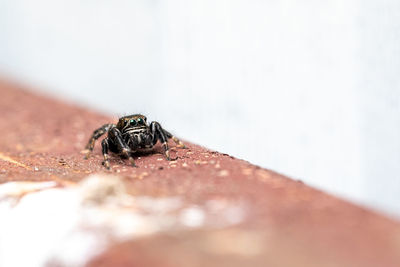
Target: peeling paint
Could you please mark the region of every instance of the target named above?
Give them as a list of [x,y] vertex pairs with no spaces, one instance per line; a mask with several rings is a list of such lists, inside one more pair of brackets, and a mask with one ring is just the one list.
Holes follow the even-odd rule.
[[[11,182],[0,185],[0,253],[0,266],[42,266],[50,263],[62,266],[83,266],[92,258],[101,253],[111,244],[116,241],[122,241],[150,235],[160,232],[177,231],[184,231],[195,228],[226,227],[240,222],[244,213],[241,206],[227,201],[208,203],[201,205],[188,205],[179,197],[164,197],[134,196],[127,193],[123,178],[112,175],[92,175],[75,184],[66,184],[62,187],[56,187],[60,184],[54,181],[48,182]],[[22,250],[25,257],[18,257]]]

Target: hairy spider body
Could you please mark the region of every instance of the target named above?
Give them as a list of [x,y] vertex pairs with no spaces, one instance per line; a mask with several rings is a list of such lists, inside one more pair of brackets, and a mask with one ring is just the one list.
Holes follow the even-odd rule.
[[106,124],[94,131],[86,147],[86,154],[85,158],[87,159],[93,150],[96,140],[106,133],[107,133],[107,137],[101,141],[102,151],[104,158],[103,164],[108,169],[110,169],[109,158],[109,151],[119,155],[124,158],[128,158],[132,166],[136,166],[132,154],[136,152],[151,149],[159,141],[162,143],[167,160],[170,160],[169,149],[167,142],[171,137],[178,147],[185,148],[184,144],[178,139],[170,133],[161,127],[160,123],[153,121],[148,126],[146,117],[140,114],[135,114],[133,115],[126,116],[119,118],[118,124]]

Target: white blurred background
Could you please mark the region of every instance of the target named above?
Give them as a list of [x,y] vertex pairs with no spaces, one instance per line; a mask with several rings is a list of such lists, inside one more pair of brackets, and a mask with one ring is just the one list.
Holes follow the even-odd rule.
[[313,186],[400,218],[400,2],[396,0],[305,0],[203,0],[199,1],[177,0],[122,0],[118,1],[94,0],[0,0],[0,75],[20,80],[27,84],[36,86],[52,94],[116,116],[134,113],[144,113],[151,120],[157,120],[169,130],[185,139],[235,156],[293,177]]

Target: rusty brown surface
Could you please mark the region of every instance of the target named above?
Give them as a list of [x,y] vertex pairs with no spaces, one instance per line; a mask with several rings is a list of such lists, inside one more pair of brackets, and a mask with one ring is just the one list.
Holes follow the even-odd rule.
[[[179,159],[169,162],[165,160],[159,146],[154,153],[137,156],[136,163],[140,168],[132,168],[123,160],[112,157],[110,172],[124,177],[130,193],[134,195],[144,195],[156,197],[178,196],[189,204],[201,207],[214,200],[230,203],[240,203],[245,206],[245,213],[239,222],[225,227],[209,227],[220,218],[216,213],[212,222],[194,230],[177,231],[156,234],[143,238],[116,243],[103,253],[90,261],[90,266],[364,266],[400,266],[400,223],[393,220],[311,188],[302,183],[253,165],[245,161],[195,145],[187,143],[189,149],[172,149],[171,156]],[[101,164],[102,160],[99,141],[96,145],[93,156],[85,161],[81,152],[93,130],[104,123],[112,122],[116,119],[101,115],[94,112],[22,90],[2,81],[0,85],[0,127],[2,131],[0,142],[0,182],[23,180],[35,181],[50,180],[75,182],[92,173],[102,172],[108,173]]]

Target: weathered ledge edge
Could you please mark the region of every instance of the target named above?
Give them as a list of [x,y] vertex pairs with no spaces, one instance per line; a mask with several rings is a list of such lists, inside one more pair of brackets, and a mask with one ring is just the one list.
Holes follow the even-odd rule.
[[[172,232],[162,232],[142,238],[117,242],[95,258],[89,259],[92,266],[124,266],[128,265],[177,266],[242,266],[246,264],[253,266],[400,266],[400,224],[396,221],[321,192],[271,171],[263,169],[241,160],[188,143],[189,150],[173,149],[172,154],[179,160],[167,162],[160,153],[141,155],[136,161],[139,168],[130,168],[123,160],[112,159],[112,174],[122,177],[128,191],[132,196],[169,197],[179,197],[186,206],[204,207],[211,203],[244,204],[244,213],[238,223],[227,227],[211,228],[206,225],[193,230],[179,229]],[[55,181],[61,184],[75,183],[92,173],[107,173],[101,165],[102,159],[98,145],[91,159],[85,161],[80,153],[93,129],[102,123],[108,123],[111,118],[68,104],[19,89],[14,85],[0,81],[0,104],[0,126],[3,130],[0,142],[0,182],[19,181]]]

